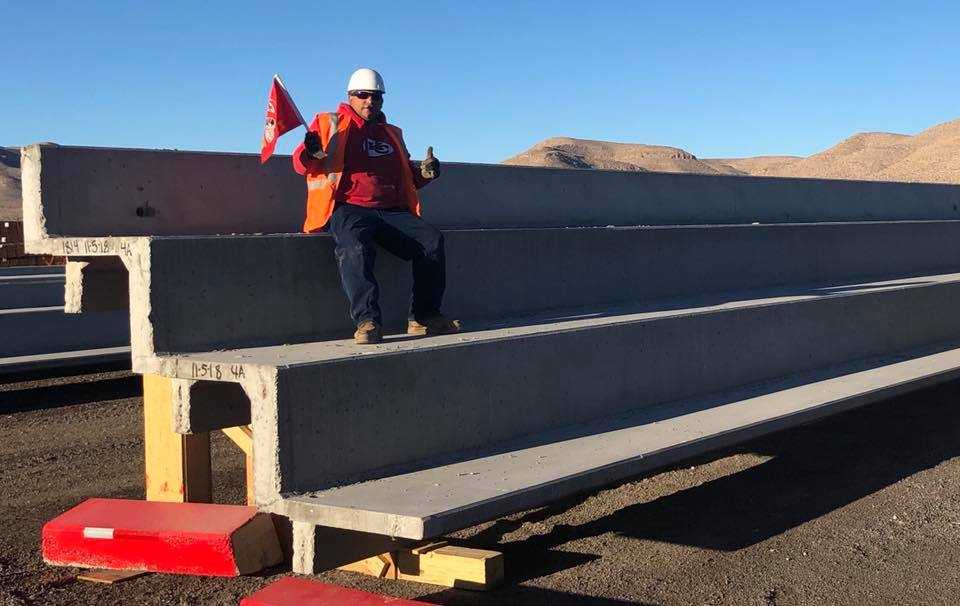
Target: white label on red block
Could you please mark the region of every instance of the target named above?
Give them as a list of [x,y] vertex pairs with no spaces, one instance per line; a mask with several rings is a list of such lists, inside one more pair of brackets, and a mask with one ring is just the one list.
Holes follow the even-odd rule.
[[90,527],[84,527],[82,534],[85,539],[114,539],[114,528]]

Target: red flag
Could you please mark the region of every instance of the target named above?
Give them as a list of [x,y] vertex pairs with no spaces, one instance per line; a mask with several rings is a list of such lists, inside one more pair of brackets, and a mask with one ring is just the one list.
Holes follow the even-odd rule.
[[275,75],[271,86],[266,111],[266,117],[261,150],[261,163],[265,163],[273,153],[278,138],[287,132],[301,125],[306,126],[306,123],[282,82],[279,75]]

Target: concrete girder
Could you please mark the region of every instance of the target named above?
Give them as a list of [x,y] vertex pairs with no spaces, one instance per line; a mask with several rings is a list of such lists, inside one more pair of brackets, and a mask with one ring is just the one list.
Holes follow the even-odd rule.
[[[449,315],[474,323],[557,310],[583,309],[675,297],[715,295],[784,285],[809,286],[950,271],[960,256],[960,222],[790,225],[518,230],[457,230],[446,232],[448,283],[444,309]],[[131,238],[118,243],[130,273],[134,368],[151,372],[140,365],[156,354],[299,343],[346,336],[353,331],[339,282],[330,238],[320,235],[251,236],[172,238]],[[384,254],[377,264],[386,329],[402,330],[405,325],[410,284],[409,268],[392,256]]]

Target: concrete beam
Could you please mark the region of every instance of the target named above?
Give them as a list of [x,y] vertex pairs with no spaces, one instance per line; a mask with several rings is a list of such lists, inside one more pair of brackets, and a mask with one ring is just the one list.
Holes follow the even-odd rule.
[[14,357],[126,346],[130,342],[128,314],[121,312],[99,312],[81,315],[65,314],[62,307],[49,307],[17,310],[0,310],[0,333],[3,337],[0,346],[0,358]]
[[66,264],[65,313],[84,313],[98,311],[127,310],[129,306],[128,273],[119,257],[74,257]]
[[[762,297],[731,299],[697,307],[677,300],[657,310],[617,310],[605,315],[515,326],[420,340],[391,340],[380,346],[357,346],[341,341],[164,357],[159,360],[162,374],[190,379],[216,371],[242,384],[251,401],[257,504],[284,514],[283,494],[303,493],[406,473],[472,457],[470,452],[516,438],[617,415],[671,401],[700,397],[749,384],[775,380],[867,358],[886,356],[960,338],[960,317],[951,312],[960,302],[960,275],[952,274],[818,291],[800,290],[792,295],[776,289]],[[911,322],[890,321],[908,316]]]
[[238,383],[176,379],[173,383],[172,391],[173,401],[173,431],[182,434],[202,433],[236,426],[249,425],[251,421],[249,400]]
[[251,154],[237,154],[73,147],[39,144],[22,148],[21,169],[24,210],[24,237],[28,249],[33,250],[32,243],[46,238],[291,232],[299,231],[304,213],[305,187],[302,177],[292,172],[289,157],[278,157],[263,165]]
[[0,278],[10,278],[18,276],[32,276],[36,277],[59,276],[63,276],[66,268],[62,265],[51,265],[49,266],[22,266],[4,267],[0,268]]
[[[901,223],[518,230],[467,230],[446,232],[448,282],[445,311],[469,323],[567,308],[582,308],[773,286],[810,284],[927,273],[953,268],[960,257],[960,222]],[[334,260],[331,240],[324,236],[246,236],[240,237],[155,238],[128,245],[131,280],[134,366],[158,352],[185,352],[301,342],[348,336],[353,332]],[[377,260],[382,304],[387,329],[404,329],[410,283],[409,268],[388,254]]]
[[[443,178],[422,190],[425,217],[441,228],[495,228],[840,221],[960,219],[960,185],[895,183],[555,169],[445,162]],[[303,222],[305,199],[304,179],[292,171],[289,157],[278,156],[262,166],[256,154],[240,154],[75,147],[40,144],[23,147],[21,161],[26,249],[35,253],[50,252],[43,241],[51,238],[299,232]]]
[[64,276],[62,266],[44,272],[35,270],[31,272],[16,272],[0,271],[0,309],[20,309],[25,308],[58,306],[63,305],[64,293]]
[[322,551],[309,548],[312,533],[318,538],[331,533],[331,526],[416,539],[435,537],[522,510],[539,507],[571,495],[588,491],[763,435],[960,377],[960,348],[934,352],[907,352],[902,356],[830,369],[830,373],[795,377],[787,381],[728,392],[715,397],[676,402],[586,424],[527,437],[461,460],[378,480],[310,494],[291,496],[284,501],[284,509],[294,520],[297,573],[310,574],[323,571]]
[[0,357],[0,374],[56,368],[66,368],[93,365],[117,364],[128,369],[130,368],[130,346],[86,350],[78,350],[45,354],[37,354],[21,356]]
[[[774,379],[853,360],[911,349],[960,337],[960,317],[950,311],[960,304],[960,280],[948,283],[818,299],[638,322],[623,320],[574,331],[558,331],[559,326],[545,325],[536,334],[453,347],[424,345],[405,355],[366,356],[278,369],[278,407],[284,411],[276,431],[281,447],[277,451],[282,492],[305,492],[384,476],[382,468],[408,465],[522,436],[663,402],[700,396],[745,384]],[[316,406],[317,387],[323,386],[323,405]],[[891,322],[891,318],[907,318],[912,322]]]

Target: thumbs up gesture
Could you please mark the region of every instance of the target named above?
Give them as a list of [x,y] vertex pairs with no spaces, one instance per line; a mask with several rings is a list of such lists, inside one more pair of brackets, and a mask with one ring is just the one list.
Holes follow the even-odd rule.
[[433,179],[439,176],[440,168],[440,161],[433,156],[433,148],[431,146],[427,148],[426,155],[420,166],[422,176],[427,179]]

